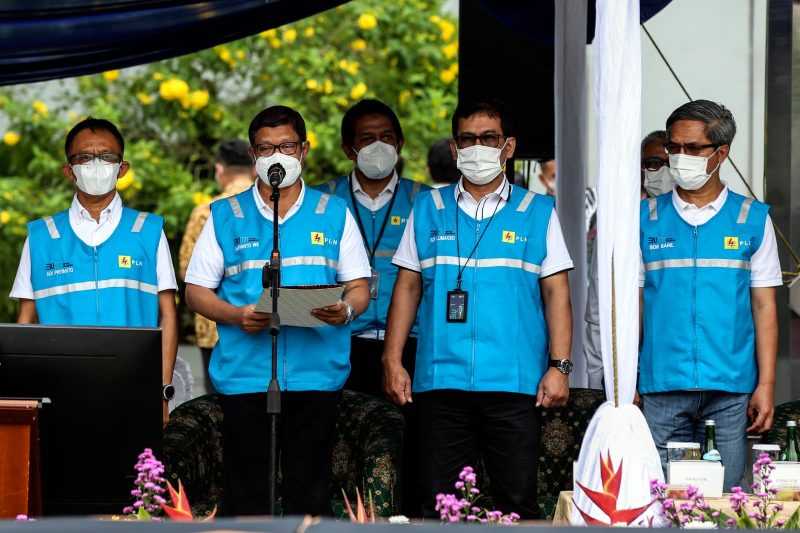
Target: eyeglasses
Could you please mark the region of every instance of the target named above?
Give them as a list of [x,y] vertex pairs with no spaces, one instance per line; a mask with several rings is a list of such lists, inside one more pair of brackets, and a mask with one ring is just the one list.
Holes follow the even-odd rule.
[[266,143],[253,146],[253,149],[258,157],[268,157],[274,154],[276,149],[281,153],[285,155],[291,155],[295,154],[297,150],[303,143],[303,141],[295,141],[293,142],[286,142],[276,145]]
[[473,146],[479,140],[481,145],[490,147],[497,148],[500,143],[500,139],[506,139],[506,136],[494,133],[485,133],[480,135],[464,134],[455,136],[456,143],[458,148],[465,148]]
[[698,156],[707,148],[717,148],[720,146],[716,144],[699,144],[695,143],[683,144],[679,144],[671,142],[667,142],[664,146],[666,153],[673,155],[683,152],[689,155]]
[[122,162],[122,154],[109,152],[96,154],[94,153],[85,152],[83,153],[78,153],[68,156],[68,162],[72,165],[79,165],[91,163],[96,159],[100,160],[107,163],[116,164]]
[[668,166],[669,164],[668,160],[657,157],[650,157],[641,161],[641,168],[646,170],[653,171],[658,170],[664,166]]

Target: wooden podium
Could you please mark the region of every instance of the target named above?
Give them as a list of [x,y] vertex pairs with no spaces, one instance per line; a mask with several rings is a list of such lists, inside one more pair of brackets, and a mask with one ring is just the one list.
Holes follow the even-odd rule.
[[39,412],[40,402],[36,400],[22,400],[0,399],[0,518],[14,518],[20,514],[31,516],[41,516],[42,510],[39,441]]

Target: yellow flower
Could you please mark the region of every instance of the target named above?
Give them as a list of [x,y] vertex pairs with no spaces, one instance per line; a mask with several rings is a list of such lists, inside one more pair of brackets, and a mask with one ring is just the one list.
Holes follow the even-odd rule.
[[442,21],[441,17],[437,15],[432,15],[429,17],[429,21],[435,24],[439,25]]
[[143,186],[144,185],[140,182],[142,181],[135,181],[133,184],[133,189],[136,190],[141,190]]
[[111,82],[115,81],[119,76],[120,74],[120,70],[118,69],[114,69],[116,70],[111,70],[103,72],[103,77],[106,81]]
[[159,81],[163,80],[164,79],[164,75],[163,74],[159,72],[155,72],[152,76],[154,80]]
[[275,38],[269,41],[271,47],[276,49],[281,47],[282,43],[279,39]]
[[443,47],[442,50],[445,57],[449,59],[454,57],[458,52],[458,41],[454,41],[454,42]]
[[43,117],[46,117],[48,114],[48,107],[45,102],[37,99],[32,102],[32,107],[34,111]]
[[345,107],[349,105],[349,103],[347,99],[343,97],[340,97],[336,99],[337,106],[338,105],[342,107]]
[[197,110],[201,109],[207,105],[209,100],[209,95],[208,91],[204,90],[195,90],[188,95],[191,108]]
[[246,53],[242,50],[237,50],[235,53],[237,59],[242,60],[246,57]]
[[218,110],[214,112],[213,116],[214,120],[218,122],[221,121],[222,117],[222,115],[221,111]]
[[208,202],[211,200],[211,196],[201,191],[197,191],[192,194],[192,200],[195,205],[200,205]]
[[165,100],[180,100],[186,97],[189,92],[189,86],[185,81],[175,78],[170,79],[162,82],[159,87],[159,95]]
[[13,199],[13,194],[9,191],[7,191],[2,194],[3,199],[9,201]]
[[137,93],[137,98],[142,104],[143,105],[149,105],[151,104],[153,100],[151,96],[145,93]]
[[370,30],[376,27],[378,23],[377,18],[371,13],[367,12],[360,15],[358,19],[358,26],[363,30]]
[[309,131],[307,131],[307,140],[309,143],[310,148],[313,149],[317,148],[319,144],[316,136],[313,132]]
[[324,87],[323,89],[325,94],[332,94],[333,90],[333,84],[331,80],[327,78],[324,82]]
[[447,113],[446,109],[442,108],[440,108],[438,112],[439,117],[443,119],[446,118],[447,114]]
[[440,74],[440,78],[445,84],[449,84],[453,82],[455,79],[456,75],[457,74],[450,69],[446,69],[448,70],[441,71]]
[[7,224],[11,219],[11,214],[7,211],[3,210],[5,211],[0,211],[0,224]]
[[77,121],[78,115],[74,110],[70,110],[68,114],[68,121],[71,123],[73,123]]
[[446,20],[442,20],[440,24],[441,35],[441,39],[446,42],[450,40],[455,32],[455,26],[450,22]]
[[343,70],[347,70],[349,64],[347,60],[343,59],[340,59],[338,63],[339,68]]
[[363,51],[367,48],[367,44],[365,40],[361,39],[358,39],[354,41],[350,45],[353,50],[359,51]]
[[259,33],[259,36],[265,39],[270,40],[276,38],[278,32],[274,29],[268,29],[270,30],[263,31]]
[[17,144],[21,138],[20,135],[12,131],[7,131],[4,135],[2,140],[6,145],[13,146]]
[[312,90],[312,91],[317,89],[319,85],[316,79],[309,79],[307,80],[306,81],[306,85],[307,89]]
[[[190,108],[191,104],[189,94],[187,94],[182,96],[179,100],[181,105],[183,109],[187,110]],[[188,115],[184,114],[181,118],[188,118]]]
[[117,180],[116,189],[120,191],[127,189],[135,180],[135,174],[133,169],[129,169],[127,173],[122,177]]
[[411,93],[409,90],[405,90],[400,93],[398,97],[398,101],[401,106],[405,105],[406,102],[411,95]]
[[295,41],[297,37],[297,32],[294,28],[290,28],[283,31],[283,36],[282,34],[283,41],[287,43],[291,43]]
[[232,60],[232,56],[231,51],[226,48],[224,48],[220,50],[218,54],[220,58],[223,62],[228,63]]
[[360,65],[357,61],[353,61],[348,64],[347,70],[348,73],[352,75],[356,75],[359,71]]
[[356,100],[360,99],[367,91],[367,87],[365,83],[360,82],[351,89],[350,94],[351,99]]
[[305,28],[304,32],[304,36],[308,38],[313,37],[315,33],[315,30],[313,26],[310,26]]

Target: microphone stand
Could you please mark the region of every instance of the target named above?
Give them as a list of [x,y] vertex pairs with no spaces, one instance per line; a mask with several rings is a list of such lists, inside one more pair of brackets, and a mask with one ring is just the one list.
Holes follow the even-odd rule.
[[268,507],[270,516],[275,516],[277,492],[278,454],[278,422],[281,411],[281,391],[277,376],[278,346],[278,336],[280,332],[280,320],[278,309],[279,288],[281,283],[281,263],[279,245],[279,230],[278,213],[280,192],[279,185],[284,176],[273,176],[271,172],[270,181],[272,192],[270,198],[273,202],[273,247],[269,263],[264,265],[262,272],[262,286],[271,290],[272,308],[269,324],[269,329],[271,336],[271,377],[267,391],[267,410],[270,420],[269,449]]

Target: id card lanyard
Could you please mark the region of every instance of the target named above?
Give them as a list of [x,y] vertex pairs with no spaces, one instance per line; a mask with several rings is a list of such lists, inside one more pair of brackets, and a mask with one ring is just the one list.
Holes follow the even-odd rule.
[[[456,215],[456,246],[458,265],[459,270],[457,276],[455,289],[447,292],[447,303],[446,314],[447,322],[466,322],[467,318],[467,313],[468,291],[463,291],[461,288],[463,273],[469,261],[476,251],[478,246],[485,235],[500,205],[500,199],[498,199],[493,212],[476,242],[466,259],[463,267],[460,261],[459,230],[459,209],[458,204],[461,195],[460,191],[456,201],[456,207],[455,211]],[[510,201],[510,190],[509,195],[507,202]]]
[[375,268],[375,255],[391,215],[391,211],[398,191],[399,181],[389,201],[388,208],[375,241],[371,248],[367,238],[357,201],[353,193],[352,174],[348,177],[349,187],[349,191],[354,210],[356,221],[359,229],[367,252],[368,252],[371,269],[371,275],[369,285],[371,299],[376,300],[378,297],[378,292],[380,277],[379,271]]

